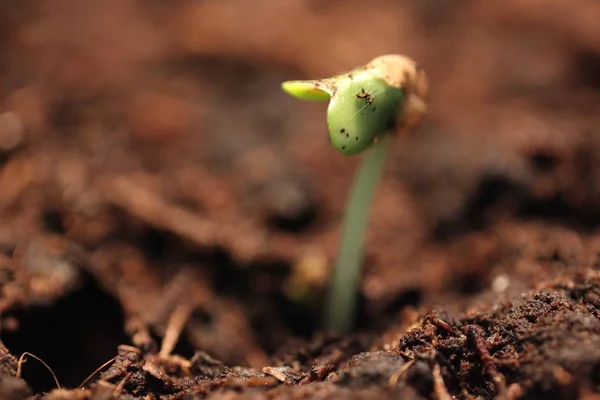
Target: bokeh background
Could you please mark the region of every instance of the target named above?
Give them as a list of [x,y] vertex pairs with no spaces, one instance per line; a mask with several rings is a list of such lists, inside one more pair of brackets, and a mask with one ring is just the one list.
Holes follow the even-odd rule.
[[[119,343],[148,344],[162,335],[174,309],[185,302],[194,310],[176,351],[186,356],[199,347],[227,363],[261,367],[291,337],[308,338],[319,330],[319,305],[337,247],[339,223],[358,158],[339,155],[329,145],[325,123],[325,104],[300,102],[280,91],[282,80],[332,76],[386,53],[401,53],[418,61],[429,75],[432,91],[429,117],[416,135],[397,140],[375,199],[368,235],[359,329],[393,336],[403,328],[407,307],[436,308],[457,313],[515,296],[569,268],[596,265],[600,241],[595,229],[600,221],[600,5],[594,0],[419,1],[361,0],[0,0],[0,235],[2,284],[3,342],[14,355],[29,350],[45,358],[68,383],[75,384],[112,355]],[[32,365],[30,380],[43,389],[52,384]]]

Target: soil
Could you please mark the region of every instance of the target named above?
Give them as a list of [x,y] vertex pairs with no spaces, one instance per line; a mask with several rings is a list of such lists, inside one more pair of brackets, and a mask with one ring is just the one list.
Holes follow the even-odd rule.
[[[0,399],[70,399],[433,399],[600,398],[600,29],[600,5],[593,1],[508,0],[503,2],[358,0],[168,0],[0,0]],[[389,52],[410,55],[428,72],[433,90],[429,118],[415,136],[398,139],[378,191],[370,220],[357,330],[343,336],[320,329],[321,312],[337,244],[340,217],[359,158],[338,155],[327,142],[324,105],[299,102],[280,90],[282,80],[331,76]]]

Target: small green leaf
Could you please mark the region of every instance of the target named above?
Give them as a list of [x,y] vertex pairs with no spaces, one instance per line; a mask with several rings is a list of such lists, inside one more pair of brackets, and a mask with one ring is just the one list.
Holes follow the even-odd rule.
[[327,100],[331,98],[331,86],[324,80],[313,80],[307,81],[298,80],[294,81],[287,81],[282,84],[283,90],[292,95],[301,99],[307,100],[318,101]]

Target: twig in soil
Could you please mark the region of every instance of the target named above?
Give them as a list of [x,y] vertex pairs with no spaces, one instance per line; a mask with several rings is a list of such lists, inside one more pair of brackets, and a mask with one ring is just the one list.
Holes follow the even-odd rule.
[[88,376],[78,387],[78,389],[79,389],[83,388],[88,381],[104,368],[110,364],[115,361],[117,356],[116,356],[104,363]]
[[408,370],[416,361],[415,359],[412,359],[406,363],[396,372],[392,375],[390,377],[388,381],[388,385],[392,387],[396,386],[399,380]]
[[432,373],[433,377],[434,388],[434,392],[438,400],[452,400],[452,396],[449,393],[446,386],[441,374],[441,370],[440,365],[436,363],[433,367]]
[[135,347],[140,349],[147,353],[156,353],[157,346],[154,340],[152,339],[148,325],[139,317],[129,317],[126,322],[126,332],[130,335],[132,342]]
[[166,358],[170,355],[174,348],[185,325],[189,319],[192,309],[187,305],[179,305],[172,313],[168,322],[167,327],[161,346],[159,354],[159,358]]
[[463,339],[466,339],[466,336],[461,332],[457,329],[453,327],[449,324],[437,316],[433,316],[428,320],[435,326],[443,329],[447,332],[452,334]]
[[493,360],[493,358],[490,354],[487,345],[483,339],[480,332],[479,333],[480,327],[472,326],[467,329],[467,334],[480,358],[487,373],[491,378],[495,387],[499,398],[508,398],[508,392],[505,378],[498,370]]
[[[261,230],[252,226],[246,226],[222,224],[218,224],[210,220],[202,218],[195,213],[169,203],[159,195],[133,178],[123,177],[114,177],[103,183],[103,191],[106,201],[124,210],[131,215],[154,227],[166,230],[201,247],[209,247],[219,245],[225,245],[235,250],[234,253],[247,254],[247,247],[252,248],[263,240]],[[244,241],[235,240],[240,237],[245,237]]]
[[125,376],[117,386],[114,391],[113,394],[116,396],[120,395],[124,387],[127,382],[131,377],[133,374],[133,372],[128,372]]
[[29,352],[23,352],[18,361],[16,375],[17,378],[21,378],[22,372],[22,366],[26,360],[25,359],[26,356],[29,356],[35,359],[41,363],[48,370],[52,376],[57,387],[59,389],[61,388],[60,384],[53,370],[49,366],[49,365],[40,358],[33,354]]
[[289,367],[263,367],[262,372],[266,374],[270,375],[274,377],[278,380],[283,383],[290,384],[299,384],[302,380],[302,375],[293,371],[293,369]]
[[195,214],[180,208],[171,206],[159,196],[132,179],[125,177],[118,177],[107,182],[105,196],[108,201],[122,208],[130,214],[156,227],[160,227],[201,245],[211,245],[214,236],[212,233],[216,228],[212,222],[200,218]]

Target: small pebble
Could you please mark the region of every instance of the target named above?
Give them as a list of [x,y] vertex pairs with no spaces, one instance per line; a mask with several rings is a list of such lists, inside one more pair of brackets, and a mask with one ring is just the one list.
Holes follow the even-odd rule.
[[510,278],[505,274],[501,274],[494,278],[492,282],[492,290],[498,293],[506,291],[510,285]]

